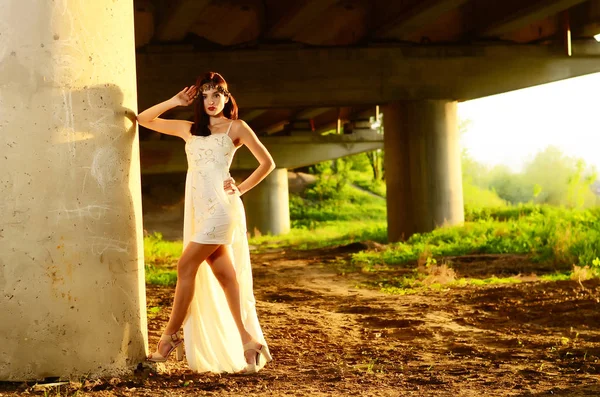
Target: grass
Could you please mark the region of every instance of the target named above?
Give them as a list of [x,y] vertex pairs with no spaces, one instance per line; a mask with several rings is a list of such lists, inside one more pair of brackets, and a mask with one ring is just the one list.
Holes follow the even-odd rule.
[[539,275],[539,281],[554,281],[574,279],[584,280],[600,276],[600,209],[578,210],[536,205],[525,205],[511,207],[467,209],[465,225],[438,228],[430,233],[416,234],[404,242],[388,244],[384,250],[367,250],[352,255],[352,265],[364,272],[376,272],[380,278],[370,286],[387,293],[399,294],[414,293],[424,288],[457,287],[473,285],[503,284],[521,282],[519,278],[454,279],[441,283],[423,283],[428,271],[414,269],[415,274],[397,279],[385,276],[412,265],[425,259],[434,263],[446,257],[476,254],[524,254],[534,261],[551,264],[550,268],[573,268],[572,271]]
[[378,197],[345,184],[335,195],[318,189],[309,190],[305,195],[290,195],[290,214],[292,229],[288,234],[281,236],[262,235],[251,238],[249,242],[258,252],[274,248],[291,247],[302,250],[349,244],[358,241],[375,241],[384,244],[387,240],[386,211],[385,199]]
[[[374,273],[379,278],[368,286],[389,293],[401,294],[412,293],[422,288],[435,288],[514,283],[523,281],[515,277],[499,278],[494,277],[479,279],[450,278],[441,282],[431,281],[431,274],[413,268],[414,274],[397,278],[388,276],[399,270],[414,267],[414,263],[424,258],[433,263],[446,257],[474,254],[523,254],[535,261],[553,264],[549,267],[567,269],[577,264],[579,274],[596,277],[600,275],[600,208],[581,210],[535,205],[508,206],[493,195],[484,195],[479,204],[495,204],[499,206],[466,206],[464,225],[443,227],[428,233],[414,235],[405,242],[387,244],[386,211],[386,199],[346,184],[339,185],[334,177],[308,188],[303,195],[290,195],[291,232],[282,236],[255,236],[249,241],[255,252],[288,247],[299,250],[345,245],[355,242],[373,241],[383,245],[383,249],[362,251],[352,255],[350,263],[344,266],[343,273],[358,272]],[[165,242],[159,234],[145,237],[146,283],[169,286],[176,283],[175,264],[182,250],[182,242]],[[538,275],[540,281],[555,281],[572,279],[573,271]],[[364,189],[368,180],[356,176],[350,181]]]
[[483,189],[467,181],[463,181],[463,189],[464,205],[469,208],[498,208],[507,206],[506,201],[502,200],[495,192]]
[[145,269],[145,280],[147,284],[157,285],[164,286],[175,286],[177,279],[177,271],[170,268],[165,268],[163,267],[146,264]]
[[317,187],[309,189],[302,195],[291,195],[290,200],[290,217],[294,228],[316,228],[323,222],[338,221],[386,221],[386,204],[385,199],[360,190],[350,185],[343,185],[338,189],[333,186],[329,188]]
[[353,261],[365,267],[380,265],[397,265],[416,260],[425,252],[434,257],[454,256],[470,254],[531,254],[534,260],[566,265],[576,264],[582,266],[591,265],[593,260],[600,255],[600,210],[590,210],[582,211],[530,205],[516,208],[501,208],[497,210],[467,210],[467,220],[464,225],[439,228],[429,233],[415,234],[405,242],[389,244],[384,252],[374,252],[366,251],[353,255]]
[[570,280],[571,278],[571,272],[554,272],[556,273],[540,275],[539,277],[541,281],[548,281],[552,282]]
[[181,254],[183,245],[182,241],[165,241],[160,233],[155,233],[144,237],[145,273],[145,280],[147,284],[166,286],[175,286],[177,278],[177,273],[175,269],[176,262]]
[[386,188],[385,181],[381,180],[374,180],[371,173],[355,171],[354,170],[349,172],[349,178],[351,183],[363,189],[383,198],[387,197],[386,196]]
[[156,265],[170,264],[177,261],[183,250],[183,245],[182,241],[175,241],[175,242],[163,240],[162,234],[155,232],[156,233],[144,237],[144,255],[146,262]]
[[360,241],[368,241],[385,242],[387,239],[387,231],[385,221],[329,221],[321,223],[313,228],[300,228],[292,229],[288,234],[281,236],[264,235],[251,238],[249,242],[254,248],[254,252],[261,252],[270,249],[288,247],[294,247],[294,249],[302,250],[344,245]]
[[521,278],[516,276],[499,278],[494,276],[482,279],[472,278],[456,278],[452,269],[445,266],[431,265],[433,266],[421,267],[415,269],[407,275],[400,277],[385,277],[386,271],[394,271],[389,268],[380,273],[378,278],[362,285],[364,287],[373,289],[377,289],[384,293],[395,295],[405,295],[416,294],[428,290],[441,290],[449,288],[453,288],[469,286],[478,286],[508,284],[516,284],[524,282]]

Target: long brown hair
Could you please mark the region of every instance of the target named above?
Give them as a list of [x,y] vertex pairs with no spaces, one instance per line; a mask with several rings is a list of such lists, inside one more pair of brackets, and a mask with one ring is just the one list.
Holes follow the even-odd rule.
[[[204,108],[204,103],[202,95],[202,92],[200,92],[197,99],[194,104],[194,112],[195,114],[194,121],[191,131],[192,135],[207,136],[211,134],[209,127],[209,117]],[[223,77],[219,73],[213,72],[208,72],[197,78],[196,85],[199,91],[203,85],[208,83],[217,86],[222,86],[228,93],[227,83]],[[230,93],[228,94],[229,100],[224,106],[223,113],[226,117],[232,120],[238,119],[238,107],[233,96]]]

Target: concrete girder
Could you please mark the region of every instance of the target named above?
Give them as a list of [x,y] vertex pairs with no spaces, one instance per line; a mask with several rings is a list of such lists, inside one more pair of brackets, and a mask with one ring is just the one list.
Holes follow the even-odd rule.
[[397,100],[442,99],[467,100],[547,83],[600,71],[600,46],[596,43],[581,43],[573,42],[573,57],[565,57],[559,47],[523,45],[451,46],[440,47],[428,46],[283,50],[265,50],[194,53],[138,53],[138,78],[139,108],[145,109],[163,100],[167,93],[175,93],[195,80],[199,70],[217,70],[223,74],[241,107],[252,108],[318,107],[381,104]]
[[230,46],[249,42],[255,40],[260,36],[262,28],[265,23],[265,9],[263,0],[236,0],[234,1],[213,1],[203,10],[199,14],[194,24],[190,27],[189,32],[212,42],[225,46]]
[[[383,148],[383,136],[374,131],[368,130],[364,130],[344,135],[325,135],[327,136],[301,134],[297,136],[284,136],[260,137],[261,141],[272,155],[278,168],[285,168],[292,169],[302,167],[337,158]],[[141,152],[142,174],[154,174],[178,172],[184,172],[188,169],[183,142],[175,141],[142,141],[141,146]],[[258,167],[258,162],[246,147],[242,147],[236,155],[231,166],[231,170],[249,170]]]
[[497,22],[490,25],[478,34],[478,36],[497,37],[509,33],[529,24],[536,22],[542,19],[558,13],[588,0],[543,0],[529,6],[521,9]]
[[271,28],[268,35],[273,38],[280,39],[291,38],[310,23],[314,19],[321,15],[326,10],[337,2],[337,0],[320,0],[318,1],[308,1],[299,6],[294,6],[290,7],[290,12]]
[[[320,162],[379,149],[383,149],[383,135],[371,130],[356,130],[351,134],[310,135],[301,133],[296,136],[286,136],[260,137],[261,141],[267,148],[272,155],[277,167],[291,169],[312,165]],[[252,169],[258,166],[258,162],[245,146],[236,155],[232,164],[232,169]]]
[[377,36],[384,37],[399,37],[419,31],[428,25],[435,22],[439,17],[453,9],[457,8],[469,0],[428,0],[419,2],[414,7],[407,12],[400,15],[400,16],[377,31]]
[[249,122],[253,120],[262,115],[268,111],[267,109],[253,109],[245,113],[244,113],[242,117],[244,121]]
[[329,107],[322,107],[318,108],[312,108],[304,109],[301,111],[295,114],[295,119],[300,120],[313,119],[319,116],[331,111],[333,108]]
[[136,48],[142,47],[150,43],[154,35],[155,23],[155,15],[153,3],[149,0],[137,0],[135,3],[134,15],[135,41]]
[[171,12],[166,15],[164,20],[158,25],[156,37],[160,41],[179,41],[183,39],[194,23],[198,19],[199,15],[213,0],[176,0],[172,6]]

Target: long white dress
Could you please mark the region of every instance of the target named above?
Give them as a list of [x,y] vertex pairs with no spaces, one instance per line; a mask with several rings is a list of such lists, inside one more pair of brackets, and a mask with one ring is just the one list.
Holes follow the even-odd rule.
[[[261,344],[266,345],[256,312],[244,208],[239,195],[231,195],[224,192],[223,181],[230,177],[229,170],[236,148],[229,135],[231,123],[226,133],[190,137],[185,144],[188,166],[185,195],[184,232],[184,248],[191,242],[207,244],[223,244],[230,251],[239,285],[242,318],[247,331]],[[203,262],[197,272],[195,294],[183,325],[186,357],[191,369],[198,372],[238,372],[246,366],[241,339],[222,288],[207,263]],[[264,366],[265,360],[261,357],[259,367]]]

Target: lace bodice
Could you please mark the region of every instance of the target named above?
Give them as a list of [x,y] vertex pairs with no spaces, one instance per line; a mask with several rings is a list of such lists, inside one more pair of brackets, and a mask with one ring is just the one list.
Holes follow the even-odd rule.
[[187,141],[185,147],[188,163],[188,170],[198,170],[220,168],[228,170],[230,166],[236,149],[231,139],[227,133],[221,133],[219,134],[212,134],[208,136],[191,136]]

